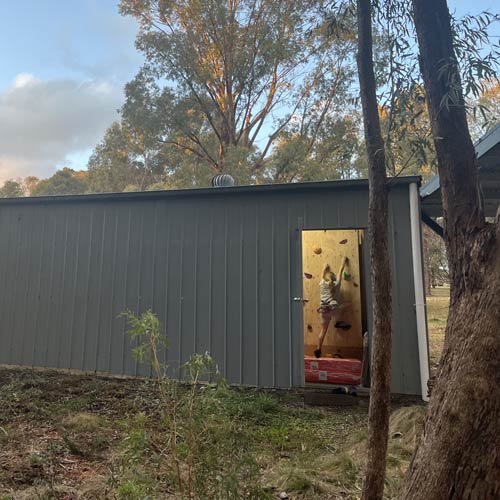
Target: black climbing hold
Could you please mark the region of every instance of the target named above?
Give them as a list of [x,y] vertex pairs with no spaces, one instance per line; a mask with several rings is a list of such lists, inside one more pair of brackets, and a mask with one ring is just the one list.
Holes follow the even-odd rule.
[[341,321],[339,321],[335,323],[335,328],[339,329],[348,330],[351,328],[351,324]]

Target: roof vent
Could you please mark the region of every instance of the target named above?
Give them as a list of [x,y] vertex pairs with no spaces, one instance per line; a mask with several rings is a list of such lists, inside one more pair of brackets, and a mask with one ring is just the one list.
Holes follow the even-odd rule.
[[211,183],[213,187],[230,187],[235,185],[235,181],[233,177],[231,175],[227,174],[216,174],[212,179]]

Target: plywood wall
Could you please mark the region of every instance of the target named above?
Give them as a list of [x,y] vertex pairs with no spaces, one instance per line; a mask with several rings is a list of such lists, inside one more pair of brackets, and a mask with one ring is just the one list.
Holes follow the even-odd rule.
[[345,268],[344,272],[350,275],[350,279],[342,281],[341,296],[342,303],[350,305],[338,314],[338,320],[344,321],[352,325],[350,330],[334,329],[335,319],[331,322],[322,349],[323,356],[331,356],[336,353],[344,357],[362,358],[362,318],[360,268],[360,245],[363,234],[362,230],[318,230],[314,231],[303,231],[302,236],[303,273],[303,297],[310,300],[304,304],[304,346],[306,355],[313,355],[321,329],[321,318],[317,310],[320,304],[320,295],[319,284],[325,267],[328,263],[336,275],[345,256],[349,257],[349,263]]

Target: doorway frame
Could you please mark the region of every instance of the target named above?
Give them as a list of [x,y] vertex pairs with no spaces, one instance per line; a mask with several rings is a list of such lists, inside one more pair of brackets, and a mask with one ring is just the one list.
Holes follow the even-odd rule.
[[[296,228],[293,233],[291,240],[291,256],[290,263],[292,267],[290,274],[291,279],[290,283],[291,324],[292,348],[295,344],[296,346],[292,353],[293,360],[299,368],[297,373],[292,367],[292,387],[298,387],[302,388],[315,386],[316,387],[321,386],[325,387],[325,384],[305,383],[304,354],[304,324],[303,303],[294,301],[294,297],[303,297],[303,263],[302,232],[307,231],[363,230],[364,234],[364,241],[363,246],[365,251],[368,243],[368,226],[364,226],[352,227],[354,226],[340,227],[319,227],[316,225],[304,227],[303,218],[300,217]],[[363,265],[363,273],[365,281],[362,291],[362,301],[367,304],[368,295],[372,286],[368,286],[371,282],[369,272],[370,268],[369,263],[366,259],[366,252],[364,252]],[[371,339],[370,334],[371,324],[370,311],[366,310],[366,319],[368,334],[368,354],[370,350]],[[300,385],[297,385],[293,380],[298,378]]]

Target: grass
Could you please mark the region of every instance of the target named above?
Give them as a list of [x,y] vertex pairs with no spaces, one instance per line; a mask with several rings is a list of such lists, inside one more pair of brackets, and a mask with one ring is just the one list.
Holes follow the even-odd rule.
[[[0,499],[101,499],[136,500],[177,498],[158,457],[166,440],[153,381],[118,379],[25,370],[3,369],[0,375]],[[300,392],[263,392],[255,390],[205,386],[197,396],[201,408],[204,433],[198,440],[204,480],[213,486],[211,499],[236,498],[273,499],[285,491],[291,499],[358,498],[363,475],[366,435],[367,400],[360,399],[354,407],[320,408],[305,406]],[[392,419],[387,481],[387,498],[394,496],[410,457],[421,425],[422,406],[396,407]],[[217,492],[218,481],[240,493],[229,496]]]
[[[191,498],[220,500],[237,498],[258,499],[356,499],[360,497],[366,453],[367,400],[360,398],[353,407],[321,408],[305,406],[301,392],[262,391],[206,385],[198,387],[189,401],[190,413],[183,413],[182,405],[178,408],[175,460],[169,443],[173,435],[160,401],[156,383],[151,380],[116,379],[47,371],[0,369],[0,500],[62,499],[147,500],[183,498],[172,474],[177,463],[181,476],[195,472]],[[420,432],[426,407],[419,405],[404,406],[400,402],[391,415],[386,475],[386,498],[395,498]],[[427,299],[431,364],[435,368],[441,353],[448,310],[449,288],[437,288]],[[175,385],[179,394],[190,394],[188,387]],[[184,423],[188,415],[191,423]]]
[[427,297],[427,315],[429,331],[429,346],[431,365],[431,369],[435,369],[438,363],[443,347],[445,329],[448,313],[450,287],[437,287],[432,290],[432,295]]

